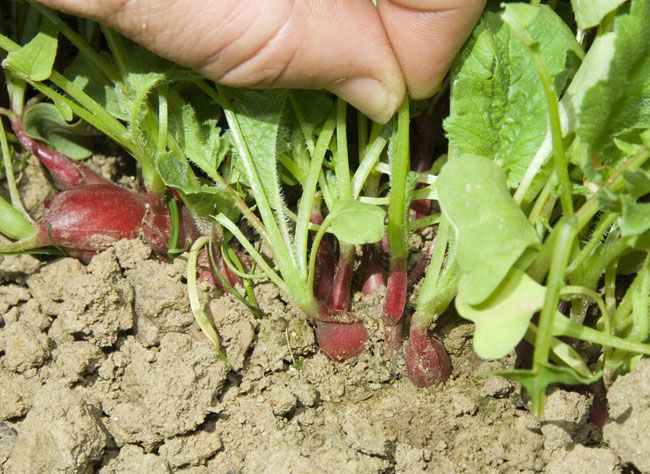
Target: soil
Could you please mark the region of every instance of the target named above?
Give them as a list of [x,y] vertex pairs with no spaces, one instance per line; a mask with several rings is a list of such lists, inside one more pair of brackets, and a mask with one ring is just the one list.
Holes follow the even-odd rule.
[[[601,429],[590,423],[591,394],[555,388],[549,392],[544,419],[531,416],[529,401],[519,386],[499,377],[476,374],[515,365],[515,354],[496,362],[479,360],[472,350],[472,325],[451,314],[443,315],[434,328],[452,357],[453,375],[446,384],[426,389],[415,388],[406,375],[402,354],[386,354],[380,317],[383,295],[355,296],[352,309],[365,321],[372,338],[364,353],[343,363],[335,363],[318,350],[311,326],[285,295],[269,282],[256,283],[255,292],[264,315],[259,319],[233,297],[201,283],[200,298],[220,335],[229,363],[220,360],[198,328],[189,309],[185,280],[186,260],[181,256],[172,263],[158,261],[141,241],[123,241],[95,257],[87,267],[72,258],[40,259],[27,255],[0,257],[0,471],[10,473],[380,473],[532,472],[575,473],[650,472],[650,360],[641,361],[632,373],[618,379],[608,392],[610,421]],[[34,164],[21,177],[21,190],[33,216],[49,190]],[[432,236],[418,236],[422,243]],[[102,163],[110,175],[110,164]]]

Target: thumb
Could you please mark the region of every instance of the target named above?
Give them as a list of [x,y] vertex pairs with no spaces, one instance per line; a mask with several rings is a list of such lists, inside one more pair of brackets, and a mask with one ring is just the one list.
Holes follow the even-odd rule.
[[438,90],[455,56],[469,35],[484,8],[485,0],[377,0],[378,10],[395,53],[403,71],[409,93],[415,99],[427,98]]

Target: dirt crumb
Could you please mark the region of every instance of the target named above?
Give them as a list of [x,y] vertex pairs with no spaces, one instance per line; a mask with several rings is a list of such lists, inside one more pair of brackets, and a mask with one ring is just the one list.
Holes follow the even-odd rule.
[[610,449],[587,447],[579,444],[568,450],[562,450],[547,464],[545,473],[550,474],[564,474],[568,473],[577,474],[614,474],[622,472],[622,467],[616,455]]
[[609,389],[607,396],[609,407],[610,422],[603,427],[603,437],[612,449],[623,461],[632,463],[640,472],[650,472],[650,438],[648,434],[650,430],[650,359],[641,359],[631,373],[617,379]]
[[[133,328],[133,290],[127,282],[111,272],[101,273],[101,277],[92,273],[77,260],[69,258],[64,258],[42,268],[40,272],[29,277],[27,282],[30,290],[46,314],[56,317],[50,330],[50,336],[56,340],[79,338],[96,343],[101,347],[111,346],[117,341],[118,333]],[[113,276],[107,281],[107,274]]]
[[146,260],[137,262],[134,267],[126,271],[127,280],[133,285],[135,295],[136,337],[143,344],[148,347],[159,344],[164,335],[171,332],[183,331],[194,323],[194,318],[189,309],[189,302],[187,296],[187,287],[180,281],[184,278],[185,264],[181,259],[176,259],[173,265],[168,263],[152,260]]
[[68,473],[72,474],[92,472],[92,465],[101,459],[109,438],[100,420],[99,410],[78,393],[54,381],[43,387],[34,397],[34,405],[19,428],[13,454],[9,461],[8,473],[48,472],[53,473]]
[[205,463],[207,459],[211,457],[222,448],[222,442],[219,434],[212,431],[197,431],[197,432],[165,440],[165,443],[160,447],[159,452],[173,468],[188,466],[197,466]]
[[105,359],[104,353],[95,345],[87,341],[70,341],[60,344],[54,351],[54,367],[60,377],[70,382],[76,382],[81,380],[84,375],[94,372],[102,363]]
[[2,333],[3,343],[0,343],[4,350],[5,354],[2,360],[4,367],[12,371],[19,372],[25,372],[27,369],[40,367],[50,357],[49,340],[45,334],[35,329],[30,325],[21,321],[17,321],[5,327]]
[[98,474],[121,474],[126,473],[159,474],[167,474],[171,472],[167,465],[161,457],[151,453],[145,453],[144,449],[139,446],[130,444],[125,444],[117,453],[113,451],[107,453],[103,460],[103,466],[98,472]]
[[591,397],[577,392],[558,389],[554,389],[547,395],[544,410],[544,418],[541,424],[541,431],[545,438],[545,447],[548,452],[570,445],[579,436],[579,432],[585,429],[589,419],[591,406]]
[[9,458],[14,449],[17,436],[17,432],[15,428],[9,423],[5,422],[0,422],[0,471],[4,472],[3,466]]
[[162,338],[159,350],[148,350],[131,336],[126,340],[120,351],[111,355],[99,370],[101,379],[97,388],[102,388],[102,408],[109,416],[108,428],[118,444],[139,443],[149,452],[164,439],[189,432],[202,423],[224,386],[228,369],[225,363],[218,360],[210,344],[205,340],[197,342],[185,334],[169,333]]
[[14,419],[25,415],[32,405],[33,394],[40,388],[41,384],[35,377],[28,378],[23,375],[0,369],[0,420],[5,420]]

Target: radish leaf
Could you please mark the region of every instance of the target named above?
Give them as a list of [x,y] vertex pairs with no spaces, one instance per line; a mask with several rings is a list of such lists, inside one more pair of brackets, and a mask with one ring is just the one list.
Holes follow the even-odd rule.
[[357,201],[349,200],[351,201],[336,201],[330,213],[331,225],[332,232],[342,241],[349,244],[354,244],[375,243],[380,241],[384,234],[384,221],[386,213],[383,209],[377,206]]
[[510,194],[507,187],[505,173],[496,163],[486,158],[475,155],[463,154],[451,160],[443,166],[437,183],[441,208],[450,221],[457,233],[458,261],[464,273],[460,283],[460,289],[467,304],[478,304],[485,300],[499,285],[510,269],[529,246],[538,246],[539,242],[536,232]]
[[[451,153],[471,153],[493,158],[500,161],[508,176],[508,185],[516,188],[547,133],[547,108],[542,84],[523,46],[497,14],[487,12],[456,60],[452,75],[451,113],[444,125],[449,137]],[[539,49],[558,91],[562,90],[567,79],[575,70],[575,56],[580,57],[584,54],[567,25],[547,5],[530,9],[535,13],[528,26],[528,32],[539,45]]]
[[585,30],[599,24],[605,16],[627,0],[572,0],[572,4],[575,14],[576,21],[580,29]]
[[518,268],[513,267],[497,289],[488,299],[477,306],[473,306],[464,299],[466,295],[461,292],[456,299],[456,308],[461,316],[474,322],[476,326],[473,341],[474,349],[480,357],[491,360],[501,358],[507,355],[523,338],[533,314],[541,309],[546,291],[544,287],[540,285]]
[[612,139],[620,138],[626,141],[637,143],[641,142],[641,133],[650,127],[650,43],[647,39],[647,33],[650,29],[650,2],[643,0],[632,1],[630,12],[617,18],[615,25],[615,51],[610,61],[606,77],[602,77],[585,95],[578,114],[577,134],[583,142],[588,144],[589,151],[592,156],[602,153],[605,157],[616,149]]
[[19,50],[9,54],[6,59],[6,63],[16,71],[24,75],[34,81],[44,81],[50,77],[56,55],[58,43],[56,33],[45,28],[28,43]]
[[24,130],[30,137],[42,141],[49,146],[73,159],[81,159],[89,157],[92,153],[93,146],[93,140],[91,136],[98,133],[85,122],[79,121],[70,124],[63,118],[54,104],[50,103],[38,103],[26,109],[23,121]]

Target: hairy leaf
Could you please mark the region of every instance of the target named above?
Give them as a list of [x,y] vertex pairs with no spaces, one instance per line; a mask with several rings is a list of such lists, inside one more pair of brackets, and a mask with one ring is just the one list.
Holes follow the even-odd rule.
[[[529,56],[522,45],[496,13],[486,12],[481,22],[457,58],[452,75],[451,114],[444,124],[449,137],[451,153],[473,153],[498,160],[507,172],[509,187],[516,187],[543,140],[547,130],[547,109],[543,87]],[[528,23],[528,31],[534,40],[538,42],[540,52],[559,92],[563,89],[566,81],[575,68],[575,62],[570,52],[579,57],[584,54],[567,25],[547,5],[533,8],[534,15]]]
[[641,133],[650,127],[650,43],[647,39],[647,34],[650,29],[650,2],[643,0],[634,0],[631,5],[630,12],[617,18],[615,23],[614,52],[609,62],[609,68],[601,68],[601,73],[605,73],[596,84],[586,92],[579,111],[577,133],[581,140],[588,145],[590,154],[594,156],[602,153],[605,158],[615,147],[614,138],[621,138],[628,142],[641,143]]

